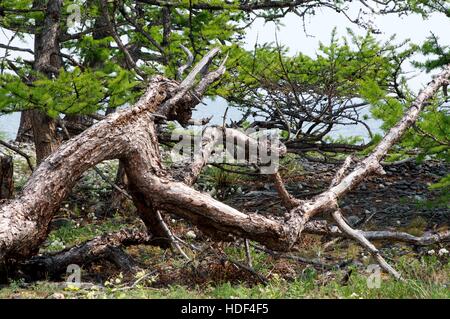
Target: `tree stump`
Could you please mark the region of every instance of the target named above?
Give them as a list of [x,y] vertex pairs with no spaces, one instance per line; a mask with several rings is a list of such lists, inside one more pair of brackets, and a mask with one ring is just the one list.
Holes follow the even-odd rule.
[[0,155],[0,199],[8,199],[12,197],[13,193],[13,165],[12,156]]

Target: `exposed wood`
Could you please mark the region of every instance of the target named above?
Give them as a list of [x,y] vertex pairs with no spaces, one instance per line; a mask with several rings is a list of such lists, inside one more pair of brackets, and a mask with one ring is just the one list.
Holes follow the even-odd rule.
[[182,80],[183,73],[184,73],[186,69],[187,69],[193,64],[194,58],[194,57],[190,50],[183,45],[180,45],[180,46],[187,56],[187,60],[185,64],[181,65],[177,70],[177,78],[178,80]]
[[[167,211],[185,218],[212,236],[224,236],[233,235],[254,240],[264,244],[269,248],[279,250],[289,250],[299,239],[310,218],[320,213],[331,213],[337,209],[337,200],[371,174],[380,172],[380,161],[418,117],[419,112],[450,75],[450,67],[445,68],[420,94],[399,123],[391,129],[370,155],[359,163],[335,185],[313,199],[301,202],[282,219],[278,219],[243,213],[187,185],[193,182],[210,154],[210,148],[195,159],[196,165],[186,167],[184,182],[179,181],[167,171],[161,161],[155,123],[155,115],[187,123],[192,112],[192,107],[198,103],[198,98],[210,83],[220,77],[224,70],[224,65],[198,79],[195,75],[202,74],[219,50],[213,49],[180,84],[157,76],[152,79],[147,90],[138,102],[130,108],[111,114],[79,135],[66,142],[37,168],[18,200],[9,201],[0,207],[0,260],[7,260],[25,258],[33,255],[46,236],[48,225],[54,213],[82,173],[103,160],[118,158],[123,161],[125,170],[133,189],[132,193],[135,203],[145,206],[140,215],[143,219],[155,217],[157,211]],[[235,139],[242,139],[246,144],[259,143],[239,131],[215,127],[209,133],[221,132]],[[210,134],[210,139],[204,142],[212,148],[217,138]],[[282,153],[286,148],[282,145],[272,145],[274,151]]]
[[368,250],[380,265],[383,269],[392,275],[397,279],[402,279],[401,275],[390,265],[386,261],[381,255],[378,249],[365,237],[361,231],[354,229],[347,224],[343,218],[340,210],[337,210],[332,213],[332,215],[342,232],[346,233],[352,238],[359,242],[362,246]]
[[[425,234],[421,236],[415,236],[404,232],[379,230],[373,231],[358,230],[366,239],[374,241],[381,241],[386,240],[392,242],[401,242],[421,246],[426,246],[441,243],[450,242],[450,231],[445,231],[438,233]],[[349,235],[341,231],[341,230],[334,226],[329,225],[326,221],[320,220],[315,220],[307,223],[304,230],[305,233],[312,234],[335,237],[336,238],[351,238]]]
[[352,163],[353,163],[355,159],[351,156],[347,156],[342,165],[338,171],[336,173],[331,183],[330,182],[330,187],[336,186],[342,179]]
[[282,179],[279,173],[278,172],[272,175],[274,182],[275,187],[282,202],[285,208],[290,209],[294,208],[300,204],[300,201],[295,198],[290,194],[289,193],[284,186],[283,180]]
[[156,215],[156,216],[162,228],[164,229],[166,237],[170,240],[170,242],[174,249],[180,253],[183,257],[189,261],[192,259],[183,251],[183,250],[178,243],[177,240],[170,229],[169,228],[166,223],[163,219],[160,212],[158,211],[157,210]]
[[[185,119],[186,114],[191,112],[191,108],[198,103],[198,99],[192,95],[186,92],[193,87],[199,94],[204,93],[196,88],[205,81],[210,81],[211,77],[207,76],[198,83],[193,75],[190,82],[184,82],[183,90],[186,94],[178,94],[178,87],[177,83],[156,75],[150,82],[148,89],[137,103],[131,108],[114,113],[74,138],[62,144],[58,150],[50,155],[36,170],[25,186],[19,198],[4,203],[0,208],[0,260],[12,261],[32,256],[38,250],[39,246],[46,237],[48,226],[54,214],[57,210],[83,172],[102,161],[117,158],[123,158],[128,155],[143,151],[133,140],[147,139],[144,128],[148,125],[153,123],[153,114],[159,107],[163,107],[172,112],[169,117],[177,120],[177,114],[181,114],[181,122]],[[213,55],[207,55],[207,63],[201,62],[204,67],[208,65],[219,50],[215,50]],[[151,162],[162,172],[159,159],[155,158]],[[157,145],[157,141],[154,137],[151,142]]]
[[340,179],[340,182],[314,198],[303,203],[291,211],[291,221],[298,229],[298,234],[302,231],[304,226],[309,219],[321,212],[331,212],[337,209],[337,199],[343,196],[365,179],[370,174],[383,172],[382,168],[380,163],[389,150],[413,124],[419,116],[421,110],[425,107],[426,103],[450,77],[450,65],[447,65],[441,73],[437,76],[423,89],[398,123],[389,130],[389,131],[375,148],[366,158],[356,165],[352,171]]

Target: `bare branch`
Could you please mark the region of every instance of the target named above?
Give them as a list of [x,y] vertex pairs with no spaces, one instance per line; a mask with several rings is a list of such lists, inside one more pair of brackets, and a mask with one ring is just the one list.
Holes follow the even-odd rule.
[[274,182],[275,187],[281,199],[283,204],[287,209],[291,209],[300,205],[300,201],[292,196],[286,189],[284,185],[284,183],[279,173],[278,172],[272,175]]
[[381,255],[376,247],[370,242],[367,239],[360,231],[352,228],[346,223],[341,214],[340,210],[337,210],[332,213],[333,218],[337,223],[342,232],[346,233],[350,237],[354,239],[360,243],[363,247],[367,249],[378,262],[382,268],[399,280],[402,279],[401,275],[391,266],[389,265]]
[[177,71],[177,78],[178,80],[182,80],[182,76],[185,70],[192,66],[194,59],[194,57],[190,50],[183,45],[180,45],[180,46],[186,54],[187,55],[187,59],[186,63],[180,66]]
[[20,155],[26,159],[28,166],[32,172],[34,171],[34,167],[31,161],[31,157],[29,155],[22,151],[17,147],[0,139],[0,144],[12,150]]

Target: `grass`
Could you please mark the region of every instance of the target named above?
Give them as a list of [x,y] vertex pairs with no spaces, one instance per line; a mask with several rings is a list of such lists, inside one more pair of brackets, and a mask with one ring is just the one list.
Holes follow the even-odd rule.
[[99,235],[110,232],[117,231],[127,226],[126,222],[118,215],[116,215],[112,218],[108,219],[104,222],[88,224],[84,226],[80,226],[77,222],[70,220],[66,224],[54,231],[50,232],[45,244],[44,244],[42,252],[51,252],[58,251],[67,247],[70,246],[76,245],[91,239]]
[[171,285],[165,288],[139,287],[131,289],[123,289],[119,286],[111,286],[104,288],[95,287],[83,289],[70,289],[64,288],[57,284],[48,282],[37,282],[30,286],[22,287],[22,283],[13,282],[8,286],[0,290],[0,298],[18,297],[23,298],[45,298],[58,293],[62,294],[67,298],[179,298],[184,299],[207,298],[326,298],[350,299],[369,298],[450,298],[449,288],[435,283],[414,279],[410,279],[405,282],[398,282],[388,278],[383,278],[380,288],[368,289],[367,284],[367,277],[363,274],[358,273],[353,275],[347,285],[343,285],[337,279],[324,284],[318,283],[318,275],[313,274],[292,281],[288,281],[280,277],[273,277],[267,286],[257,285],[250,287],[244,283],[238,284],[225,283],[214,285],[191,287],[179,285]]
[[[0,298],[52,298],[56,296],[67,298],[181,298],[185,299],[206,298],[366,298],[450,298],[450,262],[448,255],[443,257],[422,255],[411,252],[395,259],[395,267],[408,279],[404,282],[399,282],[384,274],[381,277],[381,284],[379,288],[368,289],[368,275],[365,271],[366,266],[373,261],[367,260],[359,266],[353,265],[350,279],[346,282],[341,281],[348,270],[323,271],[288,260],[274,258],[251,247],[252,260],[255,270],[269,279],[267,285],[257,284],[250,274],[243,270],[238,270],[230,263],[223,264],[214,259],[210,253],[204,258],[196,255],[192,263],[188,263],[179,256],[169,254],[156,247],[139,246],[129,248],[128,253],[141,263],[144,270],[130,277],[125,275],[107,265],[95,265],[87,269],[83,269],[83,279],[92,283],[81,287],[66,287],[63,277],[60,282],[41,281],[27,284],[19,277],[0,288]],[[126,226],[126,222],[119,215],[105,221],[83,226],[70,223],[50,233],[48,242],[57,241],[66,246],[74,245],[106,232],[114,231]],[[245,254],[241,246],[232,243],[222,245],[221,251],[229,258],[234,260],[245,261]],[[344,258],[361,256],[359,248],[351,244],[332,251],[332,253]],[[302,255],[317,253],[317,245],[313,243],[303,249]],[[52,251],[62,248],[49,245],[45,250]],[[106,277],[95,281],[95,272]],[[203,273],[202,280],[198,280],[198,273]]]
[[[328,257],[334,259],[352,259],[356,262],[351,267],[351,274],[348,281],[342,281],[349,269],[328,271],[315,269],[310,266],[284,259],[276,259],[251,247],[251,253],[254,270],[268,279],[268,285],[262,285],[247,271],[236,268],[232,263],[221,260],[219,256],[226,256],[230,259],[245,262],[246,257],[241,243],[222,243],[212,248],[207,247],[212,244],[204,239],[191,240],[183,236],[192,228],[181,220],[169,224],[175,233],[183,239],[207,250],[206,254],[187,251],[194,260],[189,263],[178,255],[150,246],[128,247],[127,252],[140,263],[143,271],[133,275],[123,274],[105,261],[83,268],[82,279],[90,284],[79,287],[66,287],[63,276],[60,282],[43,281],[26,283],[20,278],[11,278],[8,284],[0,287],[0,298],[52,298],[57,296],[67,298],[182,298],[186,299],[203,298],[381,298],[443,298],[450,299],[450,262],[448,256],[428,256],[425,252],[429,249],[439,250],[439,246],[413,250],[407,246],[394,245],[383,251],[387,258],[406,278],[406,282],[398,282],[383,273],[380,288],[369,289],[367,282],[369,274],[364,271],[373,262],[358,245],[343,240],[330,251],[325,251],[320,238],[304,236],[299,247],[302,256],[307,258]],[[76,205],[63,214],[69,213],[67,223],[50,233],[41,252],[54,252],[83,242],[105,233],[136,225],[136,221],[117,214],[110,218],[98,220],[92,219],[87,211],[77,209]],[[230,189],[238,185],[244,185],[252,179],[241,175],[225,173],[221,169],[210,167],[201,179],[206,186],[218,189]],[[299,172],[298,162],[291,158],[282,162],[284,177],[292,176]],[[423,218],[419,217],[411,221],[406,230],[413,233],[421,234],[427,225]]]

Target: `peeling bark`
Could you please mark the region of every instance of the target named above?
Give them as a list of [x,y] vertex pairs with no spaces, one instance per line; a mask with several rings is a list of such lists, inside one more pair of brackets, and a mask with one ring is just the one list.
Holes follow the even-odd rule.
[[[104,160],[123,158],[137,152],[146,152],[146,149],[139,149],[139,140],[151,137],[145,132],[145,127],[153,125],[155,115],[152,114],[158,109],[167,110],[167,118],[183,122],[191,112],[191,108],[198,103],[198,98],[187,92],[192,88],[197,88],[205,81],[213,81],[216,75],[211,72],[212,76],[207,75],[196,87],[195,74],[179,85],[173,81],[157,76],[152,79],[147,90],[138,102],[132,108],[114,113],[77,136],[61,145],[59,149],[48,157],[35,171],[17,199],[9,200],[0,207],[0,260],[11,262],[29,257],[36,253],[40,245],[46,238],[50,221],[57,210],[83,172]],[[212,58],[220,52],[216,49],[210,52],[199,64],[202,69],[210,65]],[[151,163],[155,170],[150,173],[156,174],[164,172],[158,158],[152,158]],[[150,140],[157,145],[156,136]],[[200,96],[204,91],[195,90]]]
[[[258,142],[233,129],[211,128],[204,142],[207,147],[181,175],[172,176],[161,163],[155,120],[163,117],[185,123],[189,121],[192,109],[207,86],[224,72],[223,64],[216,70],[205,75],[197,85],[196,77],[208,66],[219,50],[215,49],[206,55],[181,84],[157,76],[150,81],[149,87],[140,100],[131,108],[111,114],[82,133],[66,142],[37,168],[18,199],[12,200],[0,206],[0,260],[7,261],[29,257],[34,254],[46,236],[52,216],[83,172],[101,161],[116,158],[121,160],[132,187],[133,197],[137,205],[142,205],[141,217],[150,224],[159,210],[174,213],[219,236],[230,234],[258,241],[271,249],[288,250],[297,242],[310,218],[320,213],[331,213],[338,209],[337,200],[348,192],[371,174],[381,172],[380,162],[388,151],[414,122],[427,101],[450,76],[449,66],[423,90],[398,124],[391,129],[370,155],[356,165],[348,174],[342,173],[326,191],[310,200],[295,202],[297,206],[288,211],[283,221],[254,214],[245,214],[190,187],[211,153],[211,149],[217,140],[213,134],[219,130],[236,138],[245,139],[246,143]],[[284,146],[272,146],[283,152]],[[285,188],[282,193],[288,196]]]

